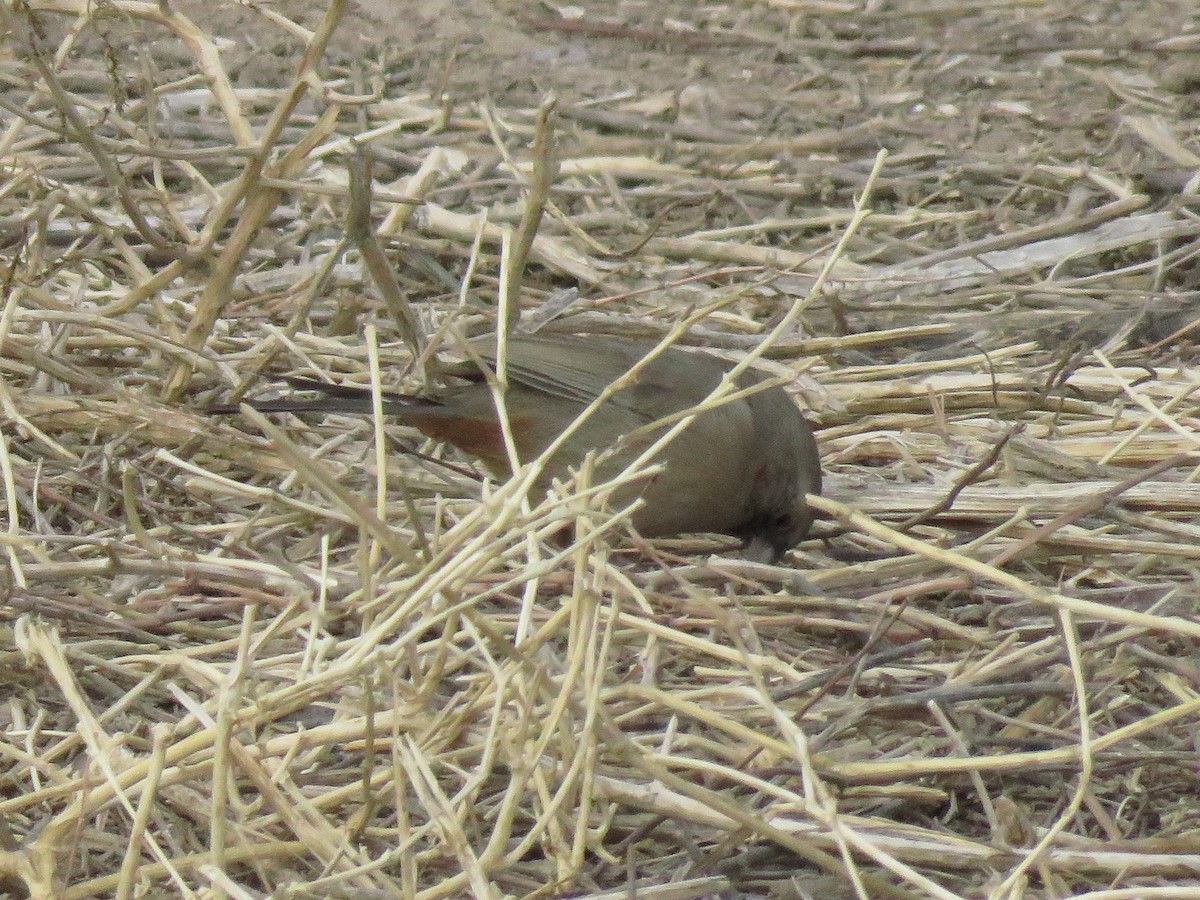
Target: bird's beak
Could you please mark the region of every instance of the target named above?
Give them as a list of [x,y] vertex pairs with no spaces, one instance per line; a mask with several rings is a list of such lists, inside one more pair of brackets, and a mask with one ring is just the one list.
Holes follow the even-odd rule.
[[756,536],[749,539],[745,544],[743,551],[745,557],[751,561],[768,564],[777,563],[783,554],[769,541],[761,536]]

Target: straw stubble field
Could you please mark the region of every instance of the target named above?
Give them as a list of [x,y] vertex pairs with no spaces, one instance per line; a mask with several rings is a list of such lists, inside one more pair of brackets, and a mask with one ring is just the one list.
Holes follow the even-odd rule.
[[[0,889],[13,896],[446,897],[1200,897],[1197,453],[1195,343],[1200,19],[1189,3],[924,4],[843,2],[590,4],[554,11],[522,4],[155,3],[34,0],[0,5],[0,282],[3,286],[0,472],[6,502]],[[206,415],[208,406],[271,393],[284,372],[419,390],[462,336],[486,333],[508,312],[525,328],[668,339],[759,364],[781,378],[817,426],[828,484],[815,533],[777,567],[748,562],[713,538],[639,542],[585,470],[547,498],[521,479],[488,483],[470,461],[384,420]]]

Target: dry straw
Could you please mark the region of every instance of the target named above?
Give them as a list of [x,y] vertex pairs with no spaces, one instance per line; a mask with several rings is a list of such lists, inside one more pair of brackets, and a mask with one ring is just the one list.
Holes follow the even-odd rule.
[[[1174,318],[1147,337],[1146,289],[1164,290],[1197,224],[1177,208],[1155,210],[1115,173],[1056,163],[960,164],[981,202],[1017,215],[1023,190],[1063,195],[1083,182],[1098,201],[1048,222],[1034,215],[1001,233],[946,197],[932,155],[875,153],[890,133],[880,122],[766,141],[734,128],[667,122],[616,101],[528,108],[386,88],[364,101],[330,44],[343,7],[334,1],[312,31],[262,8],[256,27],[282,30],[299,43],[282,83],[235,87],[213,36],[168,3],[37,0],[0,6],[8,87],[0,101],[2,271],[0,479],[6,502],[3,707],[0,890],[37,897],[702,897],[744,895],[847,897],[1197,896],[1197,605],[1196,368],[1175,352],[1190,320]],[[548,497],[532,489],[537,460],[504,485],[386,421],[210,418],[205,407],[267,390],[271,374],[291,372],[409,390],[438,377],[437,355],[500,321],[701,345],[779,377],[818,422],[829,485],[816,535],[779,566],[750,564],[705,537],[642,544],[588,466]],[[815,165],[850,186],[828,203],[777,158],[819,153]],[[1163,147],[1171,132],[1140,118],[1130,129]],[[737,214],[705,221],[716,196]],[[653,468],[650,454],[617,481]]]

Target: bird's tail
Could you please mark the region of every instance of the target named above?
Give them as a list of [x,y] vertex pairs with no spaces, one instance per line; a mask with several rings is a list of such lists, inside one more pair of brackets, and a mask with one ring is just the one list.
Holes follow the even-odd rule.
[[[312,392],[321,395],[309,398],[286,396],[274,400],[260,401],[243,401],[248,405],[261,412],[332,412],[346,414],[371,414],[373,406],[372,392],[366,388],[335,384],[297,376],[281,376],[294,391]],[[436,402],[412,395],[384,392],[382,396],[383,412],[393,414],[430,410],[440,406]],[[211,414],[232,414],[238,412],[241,404],[231,404],[211,407],[206,411]]]

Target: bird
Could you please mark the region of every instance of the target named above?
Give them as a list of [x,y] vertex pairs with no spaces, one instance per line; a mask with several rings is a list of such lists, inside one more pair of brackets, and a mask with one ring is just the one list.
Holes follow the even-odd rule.
[[[741,540],[748,558],[776,562],[808,534],[813,518],[804,495],[820,495],[822,479],[819,453],[812,429],[794,401],[779,384],[769,384],[701,412],[654,457],[661,469],[647,478],[633,480],[613,491],[612,504],[643,500],[631,515],[633,527],[645,538],[692,533],[726,534]],[[510,336],[504,357],[507,382],[504,403],[519,461],[525,463],[544,452],[603,392],[655,350],[655,343],[626,338],[557,334]],[[710,354],[670,345],[653,357],[623,386],[607,397],[547,460],[537,482],[544,488],[564,477],[592,451],[599,453],[596,477],[607,479],[621,472],[680,418],[679,414],[701,403],[717,386],[733,364]],[[460,383],[432,391],[428,396],[384,392],[381,397],[384,414],[479,459],[492,475],[505,479],[512,474],[494,394],[477,362],[468,361],[452,371]],[[287,396],[248,404],[261,412],[371,414],[373,401],[371,389],[285,376],[293,390],[317,393],[316,397]],[[469,341],[470,352],[494,370],[497,359],[495,337]],[[751,389],[766,382],[762,375],[749,370],[736,378],[735,390]],[[213,413],[234,413],[236,406],[210,408]]]

